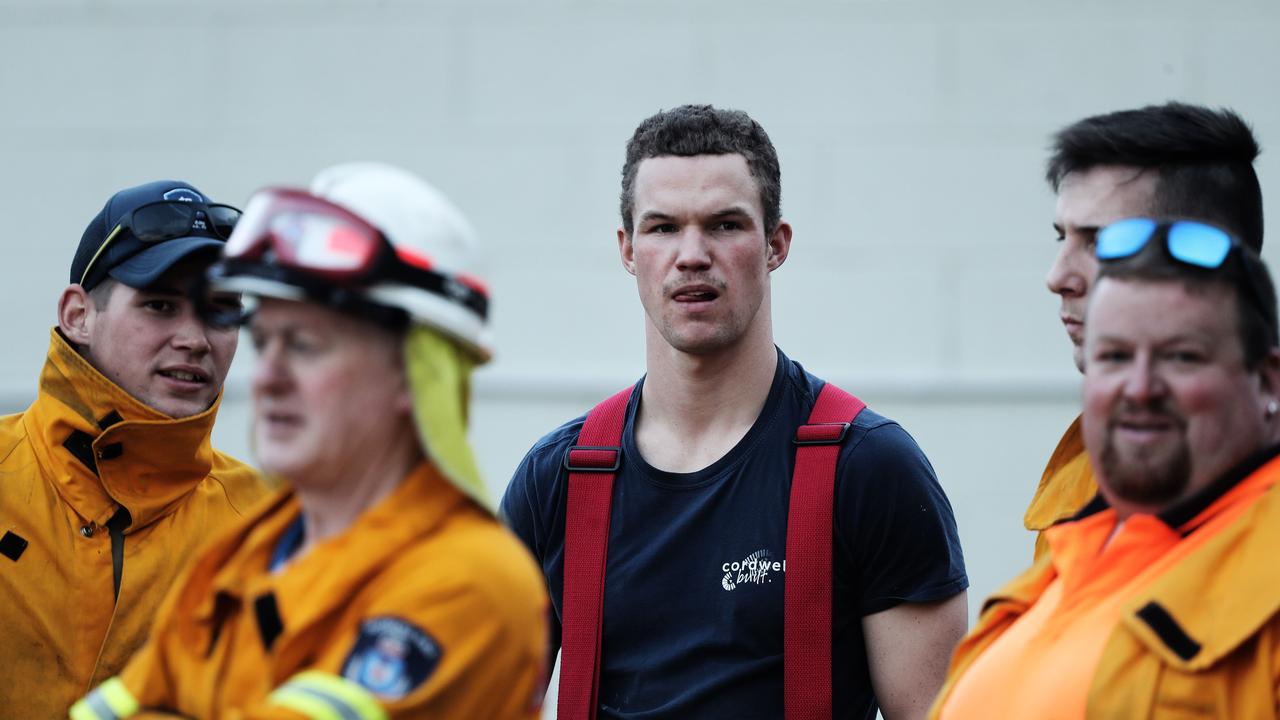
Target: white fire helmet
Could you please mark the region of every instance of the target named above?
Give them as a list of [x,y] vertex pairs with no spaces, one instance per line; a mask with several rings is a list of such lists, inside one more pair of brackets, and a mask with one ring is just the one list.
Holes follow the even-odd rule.
[[[319,172],[307,193],[282,189],[259,191],[250,201],[221,261],[210,270],[214,287],[245,294],[324,303],[374,321],[391,313],[400,321],[410,320],[404,336],[405,371],[413,397],[413,420],[425,454],[452,483],[486,509],[494,510],[467,437],[471,371],[493,355],[487,314],[487,290],[477,276],[478,244],[472,229],[459,210],[431,185],[407,171],[386,164],[362,162],[338,165]],[[375,264],[357,284],[342,286],[325,281],[326,268],[340,267],[352,236],[363,252],[370,250],[368,239],[379,233],[389,242],[398,258],[391,265],[413,265],[415,271]],[[397,275],[417,278],[418,286],[396,279]],[[354,214],[359,223],[351,223],[346,213]],[[341,216],[334,221],[334,205]]]
[[[378,228],[398,251],[406,250],[431,262],[433,269],[455,279],[479,284],[480,252],[474,231],[459,209],[434,187],[418,177],[398,167],[376,162],[354,162],[334,166],[321,171],[310,184],[310,192],[352,212]],[[365,293],[371,301],[405,310],[413,322],[432,326],[459,342],[484,363],[492,357],[493,343],[488,320],[461,304],[431,292],[405,285],[388,283],[372,286]]]

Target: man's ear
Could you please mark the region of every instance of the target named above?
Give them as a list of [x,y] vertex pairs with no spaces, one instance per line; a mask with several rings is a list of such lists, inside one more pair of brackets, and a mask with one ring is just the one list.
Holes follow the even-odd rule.
[[71,284],[64,289],[59,299],[58,308],[58,326],[65,337],[73,344],[79,346],[86,346],[90,344],[94,317],[97,311],[87,291],[78,284]]
[[632,239],[624,228],[618,228],[617,234],[620,256],[623,265],[629,274],[635,275],[634,252]]
[[1260,360],[1258,370],[1260,381],[1260,388],[1263,394],[1264,406],[1264,416],[1266,420],[1280,422],[1277,418],[1280,418],[1280,350],[1272,349]]
[[792,237],[792,227],[786,221],[780,221],[777,227],[769,237],[767,241],[767,267],[770,272],[781,266],[788,255]]

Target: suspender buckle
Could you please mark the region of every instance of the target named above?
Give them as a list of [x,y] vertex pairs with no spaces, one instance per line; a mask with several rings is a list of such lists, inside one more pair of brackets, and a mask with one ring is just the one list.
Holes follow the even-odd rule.
[[836,422],[834,423],[819,423],[802,425],[798,427],[793,442],[796,446],[842,444],[851,426],[850,422]]
[[563,457],[563,468],[572,473],[616,473],[620,467],[622,452],[620,447],[612,446],[593,446],[575,445],[570,447]]

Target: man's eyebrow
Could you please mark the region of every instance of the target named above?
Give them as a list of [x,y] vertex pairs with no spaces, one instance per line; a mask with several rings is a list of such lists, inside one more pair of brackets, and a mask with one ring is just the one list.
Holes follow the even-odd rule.
[[742,206],[737,205],[719,210],[711,214],[711,217],[716,218],[720,218],[732,216],[750,216],[750,210]]
[[[711,212],[708,217],[717,218],[729,216],[750,216],[750,208],[740,205],[733,205]],[[637,222],[642,222],[656,220],[671,221],[675,220],[675,216],[656,210],[650,210],[644,212],[637,218]]]
[[653,210],[649,210],[640,215],[636,223],[641,223],[655,220],[670,221],[674,220],[674,217],[665,213]]
[[1078,233],[1091,234],[1096,235],[1102,226],[1098,225],[1069,225],[1069,227],[1056,222],[1052,225],[1057,233],[1064,235],[1068,229]]

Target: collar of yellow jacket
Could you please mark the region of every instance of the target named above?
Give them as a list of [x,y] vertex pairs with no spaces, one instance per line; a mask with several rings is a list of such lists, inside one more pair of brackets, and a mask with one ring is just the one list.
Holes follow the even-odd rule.
[[1097,488],[1091,465],[1084,446],[1081,428],[1081,417],[1077,417],[1064,434],[1053,453],[1043,473],[1035,494],[1024,516],[1024,525],[1028,530],[1037,531],[1044,530],[1061,521],[1072,517],[1097,494]]
[[243,601],[272,591],[280,605],[279,611],[294,631],[323,619],[334,603],[315,602],[315,598],[348,598],[413,542],[438,530],[461,507],[476,513],[475,506],[429,461],[423,461],[386,497],[359,515],[346,530],[317,544],[309,552],[290,563],[286,572],[273,575],[267,570],[277,542],[302,513],[295,489],[286,486],[269,502],[260,503],[235,534],[223,537],[202,556],[196,575],[210,578],[209,591],[192,598],[193,616],[203,622],[212,622],[219,595]]
[[133,518],[127,532],[147,525],[172,511],[209,474],[214,458],[210,435],[222,393],[206,412],[177,420],[146,406],[100,373],[71,346],[55,328],[40,379],[37,399],[23,417],[24,425],[40,464],[62,498],[81,516],[101,526],[123,505]]

